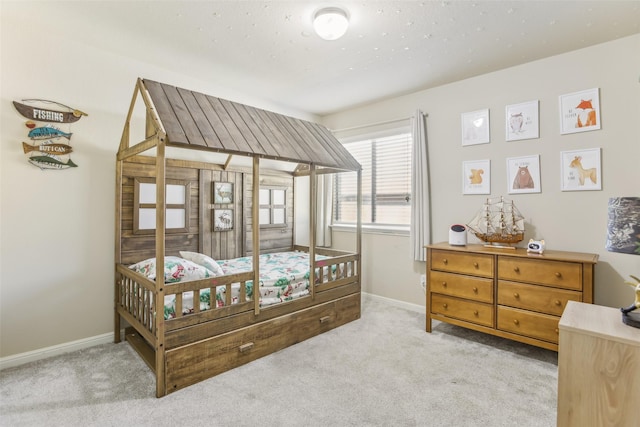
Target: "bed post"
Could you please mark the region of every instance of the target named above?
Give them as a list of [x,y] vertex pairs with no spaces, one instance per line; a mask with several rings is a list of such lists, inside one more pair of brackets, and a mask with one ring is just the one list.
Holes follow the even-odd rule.
[[256,316],[260,313],[259,266],[260,246],[259,201],[260,179],[260,162],[258,156],[253,156],[252,184],[252,224],[253,254],[253,269],[254,273],[253,284],[254,312]]
[[316,265],[315,255],[317,210],[317,194],[316,171],[315,164],[309,164],[309,204],[310,213],[309,215],[310,219],[309,224],[310,224],[309,235],[309,252],[310,274],[309,282],[310,284],[310,290],[312,299],[315,299],[315,263]]
[[156,295],[155,304],[156,344],[155,353],[156,387],[156,396],[161,397],[166,394],[165,361],[165,353],[164,346],[165,334],[164,307],[164,269],[165,239],[165,210],[166,206],[165,189],[165,170],[166,166],[165,151],[165,142],[164,138],[160,138],[157,142],[156,169],[156,243]]

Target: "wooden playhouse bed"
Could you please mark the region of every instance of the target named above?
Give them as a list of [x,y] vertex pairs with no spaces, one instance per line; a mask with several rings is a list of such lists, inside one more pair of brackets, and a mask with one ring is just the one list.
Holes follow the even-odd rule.
[[[360,166],[327,129],[319,125],[156,82],[138,79],[125,125],[116,163],[115,342],[121,341],[121,327],[125,328],[126,338],[156,375],[156,396],[160,397],[354,320],[360,318],[360,185],[361,179]],[[316,247],[316,180],[326,173],[340,173],[354,170],[357,175],[357,230],[353,253]],[[251,297],[253,283],[260,283],[260,254],[295,250],[309,255],[308,294],[294,300],[263,307],[257,292]],[[180,256],[180,250],[201,253],[218,260],[252,255],[252,270],[174,283],[152,279],[129,268],[131,264],[154,257],[157,272],[165,271],[165,256]],[[167,202],[167,185],[155,185],[155,203],[142,204],[139,193],[140,183],[178,183],[186,189],[185,203],[176,207],[185,212],[185,227],[169,231],[165,223],[167,212],[177,206]],[[296,177],[309,177],[309,216],[308,245],[295,245],[293,201]],[[260,208],[259,189],[282,188],[286,190],[286,222],[275,226],[260,226]],[[138,97],[142,100],[144,139],[133,146],[130,142]],[[229,213],[235,225],[231,231],[217,231],[212,217],[217,208],[230,208]],[[213,196],[213,186],[219,182],[232,183],[232,204],[219,205]],[[138,210],[155,209],[155,229],[147,230],[138,228]],[[167,158],[167,147],[199,150],[197,160]],[[261,161],[294,162],[293,171],[261,169]],[[164,315],[167,300],[171,300],[175,310],[171,316]],[[183,295],[191,295],[193,303],[188,309]],[[234,157],[247,160],[238,166],[231,164]],[[205,306],[198,304],[206,295],[209,303]],[[149,150],[154,156],[140,155]],[[219,303],[213,303],[217,291]]]

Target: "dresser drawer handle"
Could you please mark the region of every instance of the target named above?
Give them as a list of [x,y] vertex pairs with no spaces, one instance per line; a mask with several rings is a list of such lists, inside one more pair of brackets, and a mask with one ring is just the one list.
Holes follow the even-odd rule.
[[478,288],[477,287],[473,287],[472,289],[474,293],[478,293]]
[[475,316],[478,316],[479,313],[478,310],[474,310],[473,313]]
[[448,306],[448,304],[446,303],[445,304],[444,302],[443,307],[445,310]]
[[474,262],[473,265],[476,269],[480,266],[479,265],[477,262]]
[[557,278],[561,278],[562,276],[563,275],[559,272],[556,272],[555,275]]
[[558,306],[562,306],[560,305],[562,304],[560,300],[555,300],[555,304]]
[[514,293],[514,298],[518,299],[519,297],[519,293],[515,292],[517,293]]
[[447,282],[445,281],[443,281],[442,284],[443,287],[446,287],[447,286]]
[[515,325],[519,325],[519,321],[518,319],[514,319],[513,322]]
[[330,319],[330,316],[324,316],[319,319],[319,320],[321,324],[327,323]]
[[250,343],[246,343],[239,346],[239,350],[242,354],[243,353],[253,348],[254,344],[253,342],[248,342]]
[[513,272],[519,273],[520,269],[519,271],[519,267],[515,267],[513,270],[515,271]]
[[559,330],[557,327],[555,330],[556,334],[560,333],[559,332]]
[[448,264],[448,259],[443,259],[443,262],[445,265]]

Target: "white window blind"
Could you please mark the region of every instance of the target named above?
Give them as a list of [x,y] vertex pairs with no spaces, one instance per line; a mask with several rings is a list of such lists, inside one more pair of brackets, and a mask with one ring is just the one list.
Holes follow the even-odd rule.
[[[394,135],[345,143],[347,149],[362,166],[362,224],[391,225],[409,225],[411,214],[411,133],[399,133]],[[334,191],[334,222],[338,224],[356,224],[356,217],[357,177],[356,173],[344,173],[336,175]]]

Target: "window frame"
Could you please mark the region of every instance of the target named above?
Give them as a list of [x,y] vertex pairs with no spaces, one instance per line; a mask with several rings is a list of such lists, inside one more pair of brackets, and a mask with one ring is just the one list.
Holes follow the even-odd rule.
[[[139,228],[140,213],[140,209],[155,209],[157,215],[157,207],[156,203],[140,203],[140,184],[151,184],[156,185],[156,178],[149,178],[135,177],[134,182],[133,224],[132,230],[134,235],[154,234],[156,231],[156,227],[143,229]],[[185,226],[177,228],[168,228],[166,225],[166,213],[165,216],[165,233],[170,234],[188,233],[191,231],[190,222],[191,205],[190,201],[191,187],[191,181],[183,180],[165,179],[165,185],[179,185],[184,187],[185,200],[183,204],[169,204],[165,203],[165,211],[169,209],[183,209],[185,218]]]
[[[372,214],[370,218],[365,218],[363,211],[362,224],[362,233],[409,235],[411,217],[408,223],[402,224],[371,222],[376,219],[375,209],[377,205],[374,195],[376,190],[375,177],[375,172],[372,171],[371,182],[371,188],[362,188],[362,198],[373,197],[371,205]],[[411,155],[412,151],[412,136],[410,128],[407,124],[407,126],[395,127],[376,132],[367,132],[355,134],[339,139],[345,146],[351,143],[361,142],[369,140],[373,141],[396,136],[399,137],[407,135],[409,139],[409,159],[412,163]],[[344,231],[355,231],[356,227],[356,222],[337,221],[337,211],[334,210],[330,226],[335,230]],[[334,209],[339,202],[338,195],[338,187],[340,178],[335,180],[333,189],[334,205]],[[409,163],[407,174],[410,180],[412,165],[413,164]],[[411,197],[411,182],[409,182],[409,189],[408,196]],[[409,210],[413,200],[408,200]],[[375,160],[372,153],[372,164]]]
[[[268,224],[259,223],[260,229],[277,228],[288,228],[287,217],[287,187],[266,185],[268,186],[260,186],[259,191],[263,191],[264,190],[269,191],[269,204],[261,204],[259,200],[259,210],[268,209],[270,221]],[[284,222],[280,223],[273,223],[275,209],[282,209],[284,212]],[[277,204],[273,203],[273,191],[282,191],[284,204]]]

